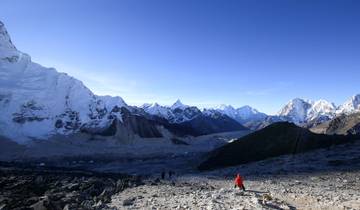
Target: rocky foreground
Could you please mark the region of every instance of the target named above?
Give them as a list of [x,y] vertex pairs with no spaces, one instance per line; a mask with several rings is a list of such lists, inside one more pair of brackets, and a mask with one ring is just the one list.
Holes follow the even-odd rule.
[[[132,188],[128,188],[112,197],[112,201],[109,206],[118,209],[360,209],[360,141],[349,144],[341,145],[328,149],[323,149],[308,153],[291,156],[283,156],[240,166],[209,172],[184,175],[168,180],[153,181],[149,180],[143,185]],[[234,188],[233,179],[238,172],[244,175],[246,192]]]
[[106,203],[110,202],[113,194],[118,193],[129,187],[135,187],[142,184],[139,178],[120,174],[115,174],[97,173],[72,169],[72,170],[62,168],[50,168],[42,167],[34,168],[22,167],[15,164],[6,164],[2,163],[0,169],[0,210],[18,209],[51,210],[90,209],[106,209]]
[[246,181],[247,192],[235,188],[231,179],[224,179],[220,180],[215,177],[182,177],[173,182],[163,182],[156,184],[149,184],[127,189],[115,196],[114,196],[110,206],[118,209],[360,209],[360,195],[359,178],[360,172],[335,172],[331,173],[323,173],[311,175],[288,175],[266,176],[254,178]]
[[[78,169],[54,168],[39,165],[30,167],[5,163],[0,163],[0,209],[30,209],[43,210],[62,209],[66,210],[75,209],[231,209],[360,209],[360,140],[355,142],[295,155],[287,155],[233,167],[206,172],[199,172],[192,170],[179,170],[174,177],[162,179],[159,173],[154,173],[150,176],[131,176],[114,173],[97,173]],[[233,179],[236,173],[241,173],[245,180],[246,192],[234,188]],[[169,167],[170,162],[165,162],[163,167]],[[147,173],[146,168],[141,168]],[[149,169],[153,166],[149,165]]]

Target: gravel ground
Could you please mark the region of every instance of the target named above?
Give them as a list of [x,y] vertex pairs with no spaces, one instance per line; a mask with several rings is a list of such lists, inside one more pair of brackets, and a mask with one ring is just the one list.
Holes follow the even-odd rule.
[[131,176],[119,174],[96,173],[87,171],[76,170],[72,170],[61,168],[56,169],[54,168],[49,169],[43,167],[39,168],[19,167],[14,165],[10,167],[5,164],[0,164],[0,210],[66,210],[75,209],[79,210],[84,209],[107,209],[106,203],[110,202],[112,195],[121,191],[128,187],[134,187],[143,184],[139,178]]
[[[317,151],[294,156],[285,156],[225,169],[202,173],[184,174],[170,180],[157,180],[155,176],[145,181],[145,185],[127,189],[113,196],[109,206],[116,209],[360,209],[360,141],[353,144],[341,145],[330,149]],[[245,179],[246,192],[234,188],[233,179],[239,171]]]
[[[132,172],[140,165],[139,176],[132,176],[116,173],[109,173],[89,171],[88,166],[99,171],[99,166],[104,164],[98,160],[92,161],[85,167],[76,164],[70,168],[59,168],[41,164],[29,165],[25,163],[0,163],[0,209],[68,210],[73,209],[205,209],[360,209],[360,141],[351,144],[339,145],[333,148],[319,150],[303,154],[283,156],[229,168],[218,170],[203,172],[196,171],[193,167],[188,169],[189,157],[183,158],[170,156],[167,161],[150,160],[138,161],[127,163],[128,169],[120,167],[121,173]],[[234,188],[233,180],[237,172],[244,176],[246,191]],[[176,175],[171,178],[167,177],[163,180],[159,178],[162,164],[164,169],[176,171]],[[104,166],[115,172],[121,162]],[[191,165],[196,165],[199,161],[195,155]]]

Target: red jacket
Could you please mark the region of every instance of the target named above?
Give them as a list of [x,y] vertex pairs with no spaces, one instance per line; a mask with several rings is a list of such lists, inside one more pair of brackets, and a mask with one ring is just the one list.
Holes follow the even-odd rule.
[[243,185],[243,181],[242,177],[238,174],[235,179],[235,184],[238,186],[242,186]]

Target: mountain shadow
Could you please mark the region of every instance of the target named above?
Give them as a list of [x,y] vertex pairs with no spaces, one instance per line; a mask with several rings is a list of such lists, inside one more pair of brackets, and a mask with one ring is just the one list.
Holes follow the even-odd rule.
[[351,142],[356,139],[356,136],[350,135],[346,136],[342,135],[333,135],[315,134],[304,128],[299,127],[292,123],[284,122],[278,122],[256,132],[252,133],[209,153],[209,158],[198,166],[198,170],[210,170],[225,167],[238,165],[261,160],[282,155],[302,153],[308,151],[321,148],[326,148],[334,145]]

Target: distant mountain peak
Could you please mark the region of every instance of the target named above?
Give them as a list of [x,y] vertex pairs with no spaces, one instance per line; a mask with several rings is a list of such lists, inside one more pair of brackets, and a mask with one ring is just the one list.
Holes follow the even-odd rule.
[[184,109],[188,107],[188,105],[184,105],[181,101],[182,100],[178,99],[177,100],[171,107],[171,109],[174,109],[172,110],[177,109]]
[[336,108],[335,104],[323,99],[322,99],[315,101],[313,104],[313,108],[317,109],[317,111],[330,112],[332,112],[336,110]]
[[292,121],[296,123],[300,123],[305,121],[307,117],[308,110],[311,108],[312,104],[307,100],[306,100],[299,98],[295,98],[291,100],[278,112],[278,116],[290,118],[289,119]]
[[247,111],[255,113],[256,113],[260,112],[256,109],[248,105],[245,105],[241,107],[236,110],[245,111]]
[[325,119],[331,118],[335,115],[336,109],[336,105],[326,100],[322,99],[315,101],[307,100],[299,98],[296,98],[291,100],[278,112],[278,116],[283,117],[287,120],[298,124],[305,123],[311,120],[323,118],[325,117]]
[[349,99],[343,104],[339,107],[338,112],[339,113],[350,113],[360,111],[360,94],[358,94],[353,96]]
[[233,106],[225,104],[220,104],[216,106],[215,105],[214,109],[226,111],[224,110],[235,110],[235,108]]

